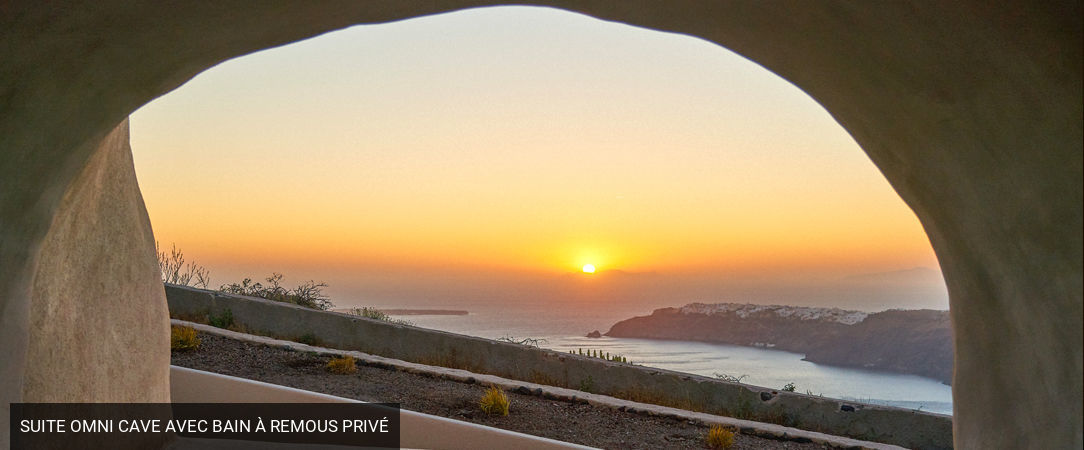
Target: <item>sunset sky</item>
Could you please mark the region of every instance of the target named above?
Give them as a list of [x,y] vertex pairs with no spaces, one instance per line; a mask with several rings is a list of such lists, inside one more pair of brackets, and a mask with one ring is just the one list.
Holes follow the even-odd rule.
[[[694,38],[629,27],[549,8],[505,7],[472,10],[380,25],[355,27],[223,63],[137,111],[131,118],[132,142],[138,176],[157,240],[178,245],[189,256],[211,269],[214,285],[283,271],[289,280],[324,279],[339,298],[378,296],[387,303],[406,285],[426,287],[421,297],[468,295],[499,295],[518,281],[645,274],[666,279],[671,301],[744,301],[735,283],[827,283],[860,274],[938,267],[930,245],[916,218],[849,135],[815,101],[783,79],[721,47]],[[594,276],[579,272],[584,263],[598,267]],[[924,306],[948,305],[940,296]]]

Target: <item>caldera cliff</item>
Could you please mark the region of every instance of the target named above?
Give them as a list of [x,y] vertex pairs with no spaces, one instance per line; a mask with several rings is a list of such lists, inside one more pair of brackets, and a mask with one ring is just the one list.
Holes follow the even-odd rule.
[[636,317],[616,323],[605,335],[615,337],[685,340],[771,348],[805,354],[805,360],[816,363],[924,376],[950,383],[953,371],[953,354],[950,319],[947,311],[925,310],[892,310],[876,313],[823,308],[725,303],[711,304],[693,303],[682,307],[657,309],[649,316]]

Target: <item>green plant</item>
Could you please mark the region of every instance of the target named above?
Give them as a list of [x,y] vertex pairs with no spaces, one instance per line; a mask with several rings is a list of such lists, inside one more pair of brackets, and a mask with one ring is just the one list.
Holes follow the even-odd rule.
[[209,271],[204,267],[193,262],[185,263],[185,259],[182,251],[173,244],[170,252],[168,253],[160,249],[157,240],[155,243],[158,262],[163,282],[177,285],[207,288],[210,281]]
[[232,294],[258,297],[274,301],[290,303],[317,310],[328,310],[335,306],[324,293],[323,288],[327,287],[327,283],[316,283],[311,280],[300,285],[291,290],[287,289],[280,284],[284,276],[279,273],[273,273],[270,277],[265,279],[267,286],[259,282],[254,282],[249,278],[245,278],[239,283],[225,284],[219,287],[220,292]]
[[[569,354],[575,354],[617,362],[628,363],[627,358],[621,355],[616,354],[612,355],[608,352],[604,352],[601,350],[597,350],[590,349],[585,353],[582,348],[579,348],[575,351],[569,350]],[[505,338],[500,339],[510,342],[522,343],[523,342],[509,341]],[[536,341],[540,341],[543,343],[547,342],[544,339],[540,340],[533,340]]]
[[215,327],[224,329],[229,328],[234,325],[234,320],[232,312],[229,308],[225,308],[220,316],[209,315],[209,324]]
[[580,383],[579,390],[590,393],[594,390],[594,384],[593,377],[589,374],[586,378],[582,379]]
[[313,333],[309,332],[302,335],[297,338],[296,342],[304,344],[313,346],[317,345],[318,341],[317,337]]
[[175,325],[171,327],[171,350],[184,351],[197,350],[201,343],[198,337],[195,329],[189,326],[181,326]]
[[705,441],[708,447],[714,449],[728,449],[733,446],[735,437],[734,432],[730,429],[721,425],[715,424],[710,427],[705,437]]
[[784,391],[791,392],[795,392],[796,388],[795,384],[793,382],[789,382],[781,389]]
[[329,372],[336,374],[351,374],[357,371],[355,359],[351,356],[347,355],[333,358],[329,361],[326,367]]
[[493,415],[508,416],[510,401],[501,389],[493,385],[484,393],[479,403],[481,410],[488,415]]

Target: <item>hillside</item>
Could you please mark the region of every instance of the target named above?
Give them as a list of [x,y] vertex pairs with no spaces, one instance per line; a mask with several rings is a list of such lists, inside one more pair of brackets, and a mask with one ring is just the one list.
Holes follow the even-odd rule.
[[649,316],[634,317],[617,323],[605,335],[616,337],[687,340],[773,348],[806,354],[805,360],[815,363],[919,375],[937,379],[945,383],[951,382],[953,360],[950,319],[947,311],[923,310],[892,310],[876,313],[869,313],[837,309],[725,303],[713,304],[693,303],[680,308],[659,308]]

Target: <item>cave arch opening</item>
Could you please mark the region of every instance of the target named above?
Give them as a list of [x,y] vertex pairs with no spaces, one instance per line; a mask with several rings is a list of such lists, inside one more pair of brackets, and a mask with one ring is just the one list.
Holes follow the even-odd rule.
[[[955,446],[981,448],[1012,443],[1080,447],[1081,249],[1080,2],[1053,2],[1027,6],[947,3],[925,5],[808,3],[802,4],[689,2],[686,9],[658,3],[554,2],[552,3],[566,9],[655,29],[696,35],[742,54],[798,85],[825,106],[862,147],[920,219],[934,248],[951,294],[956,360],[955,380],[969,389],[956,391]],[[0,196],[4,233],[0,244],[2,303],[0,338],[4,343],[0,376],[14,381],[0,389],[5,402],[21,400],[29,357],[25,345],[43,331],[28,327],[29,305],[47,301],[31,289],[35,279],[50,281],[59,293],[76,286],[71,276],[101,265],[102,259],[85,259],[99,242],[131,243],[138,234],[100,233],[92,239],[68,239],[49,228],[61,213],[64,192],[96,188],[74,184],[80,173],[107,169],[93,164],[92,155],[132,111],[213,65],[239,55],[292,42],[353,24],[385,22],[480,5],[474,2],[440,4],[330,2],[305,6],[282,3],[258,8],[233,3],[168,5],[106,2],[60,9],[32,2],[18,3],[15,15],[5,15],[5,93],[7,113],[0,118],[5,159]],[[93,278],[95,296],[128,295],[152,286],[126,269]],[[157,359],[130,380],[151,398],[169,386]],[[152,242],[117,259],[131,269],[154,262]],[[134,331],[107,321],[96,323],[101,338],[130,337]],[[67,266],[45,267],[43,244],[54,241]],[[77,345],[51,347],[58,357],[96,355],[96,349]],[[110,398],[102,386],[81,386],[79,400]],[[1004,386],[1044,386],[1040,389],[1008,389]],[[87,366],[87,374],[103,372],[101,367]],[[109,355],[116,364],[125,364],[121,355]]]
[[[466,334],[546,336],[562,349],[575,345],[553,334],[579,335],[658,308],[694,302],[779,303],[879,311],[891,308],[947,308],[947,294],[922,227],[849,135],[807,94],[760,67],[707,41],[601,21],[561,10],[521,7],[474,9],[385,25],[356,27],[222,63],[133,114],[133,146],[142,189],[159,241],[180,243],[187,253],[215,269],[221,283],[283,271],[295,279],[328,281],[340,306],[487,310],[515,292],[536,319],[556,307],[570,312],[547,320],[563,323],[558,333],[543,327],[434,323]],[[778,388],[791,381],[814,393],[880,399],[873,391],[844,392],[822,385],[831,379],[851,379],[835,372],[788,381],[778,374],[749,381]],[[902,401],[932,394],[936,412],[950,412],[949,390],[936,386],[892,393]],[[600,272],[590,283],[567,274],[585,263],[599,264]],[[748,369],[677,366],[706,375]]]

